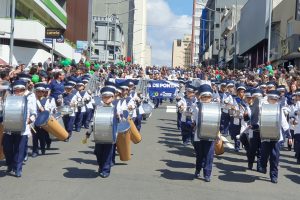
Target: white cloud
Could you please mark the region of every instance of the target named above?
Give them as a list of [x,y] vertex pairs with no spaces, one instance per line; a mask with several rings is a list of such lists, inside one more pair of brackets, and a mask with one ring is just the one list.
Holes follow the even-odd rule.
[[152,47],[152,63],[156,65],[166,65],[170,66],[172,59],[172,46],[173,40],[183,38],[184,34],[191,34],[192,31],[191,26],[192,20],[191,16],[183,15],[177,15],[171,10],[169,4],[164,0],[148,0],[147,5],[148,41]]

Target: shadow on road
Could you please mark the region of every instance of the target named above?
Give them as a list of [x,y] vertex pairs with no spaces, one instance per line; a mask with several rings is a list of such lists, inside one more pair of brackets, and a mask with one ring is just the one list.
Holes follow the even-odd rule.
[[166,165],[172,168],[195,168],[195,164],[191,163],[184,162],[171,160],[160,160],[164,162],[165,162]]
[[286,159],[280,158],[280,162],[278,163],[284,163],[292,165],[296,165],[296,162],[295,157],[293,161],[291,161]]
[[236,172],[245,172],[246,170],[246,168],[245,167],[233,165],[216,162],[215,164],[217,168],[218,168],[222,171],[219,172],[224,174],[225,175],[220,175],[219,178],[221,180],[229,182],[233,182],[248,183],[254,182],[258,177],[251,175],[250,175],[239,173]]
[[181,156],[193,157],[194,159],[195,155],[193,151],[188,151],[184,150],[186,151],[180,150],[169,150],[166,152],[174,154]]
[[215,154],[215,157],[216,159],[221,161],[222,160],[226,160],[230,162],[237,163],[247,162],[246,157],[245,159],[241,159],[232,157],[224,156],[224,153],[223,155],[217,156]]
[[173,128],[161,127],[160,129],[163,131],[171,132],[180,133],[180,132],[177,128]]
[[160,133],[167,137],[181,137],[181,134],[179,133],[174,134],[168,133]]
[[194,175],[189,173],[179,172],[177,172],[165,169],[161,169],[159,170],[155,170],[160,172],[162,173],[161,176],[162,177],[166,179],[173,180],[192,180],[194,179]]
[[68,171],[64,173],[63,176],[67,178],[85,178],[83,179],[90,178],[96,178],[98,177],[98,173],[94,170],[88,169],[70,168],[62,168],[67,170]]
[[171,141],[181,142],[182,141],[178,138],[164,137],[157,137],[164,140]]
[[177,122],[177,120],[169,119],[157,119],[160,121],[166,121]]
[[299,184],[300,184],[300,176],[296,175],[285,175],[285,177],[289,179],[293,182]]
[[0,177],[4,177],[8,175],[8,172],[7,174],[5,170],[2,171],[1,169],[0,173]]
[[94,154],[94,152],[92,151],[78,151],[79,153],[88,154]]
[[92,160],[79,158],[70,158],[69,160],[75,161],[76,162],[80,164],[85,163],[83,164],[97,165],[98,165],[96,160]]

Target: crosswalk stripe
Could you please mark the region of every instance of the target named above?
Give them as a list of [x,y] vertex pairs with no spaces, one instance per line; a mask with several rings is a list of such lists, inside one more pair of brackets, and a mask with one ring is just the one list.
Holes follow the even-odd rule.
[[167,106],[166,112],[169,113],[176,113],[176,106]]
[[234,145],[229,142],[226,137],[222,136],[221,137],[225,145],[230,149],[234,149]]

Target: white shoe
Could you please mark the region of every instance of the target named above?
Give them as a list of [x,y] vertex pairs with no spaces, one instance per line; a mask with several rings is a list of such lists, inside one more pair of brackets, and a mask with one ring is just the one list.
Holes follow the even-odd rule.
[[240,139],[240,135],[237,135],[236,138],[238,141]]

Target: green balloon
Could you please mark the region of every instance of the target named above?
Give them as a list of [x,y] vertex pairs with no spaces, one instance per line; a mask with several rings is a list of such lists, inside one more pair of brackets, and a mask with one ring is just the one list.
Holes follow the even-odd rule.
[[67,62],[69,61],[64,60],[63,65],[64,66],[66,67],[70,65],[71,64]]
[[85,66],[89,68],[91,66],[90,62],[86,61],[85,64]]
[[32,80],[33,83],[38,83],[39,81],[39,76],[37,75],[33,75],[31,80]]
[[92,76],[94,73],[94,71],[90,70],[89,72]]
[[101,67],[99,66],[101,65],[97,64],[95,66],[94,64],[94,69],[97,70]]

